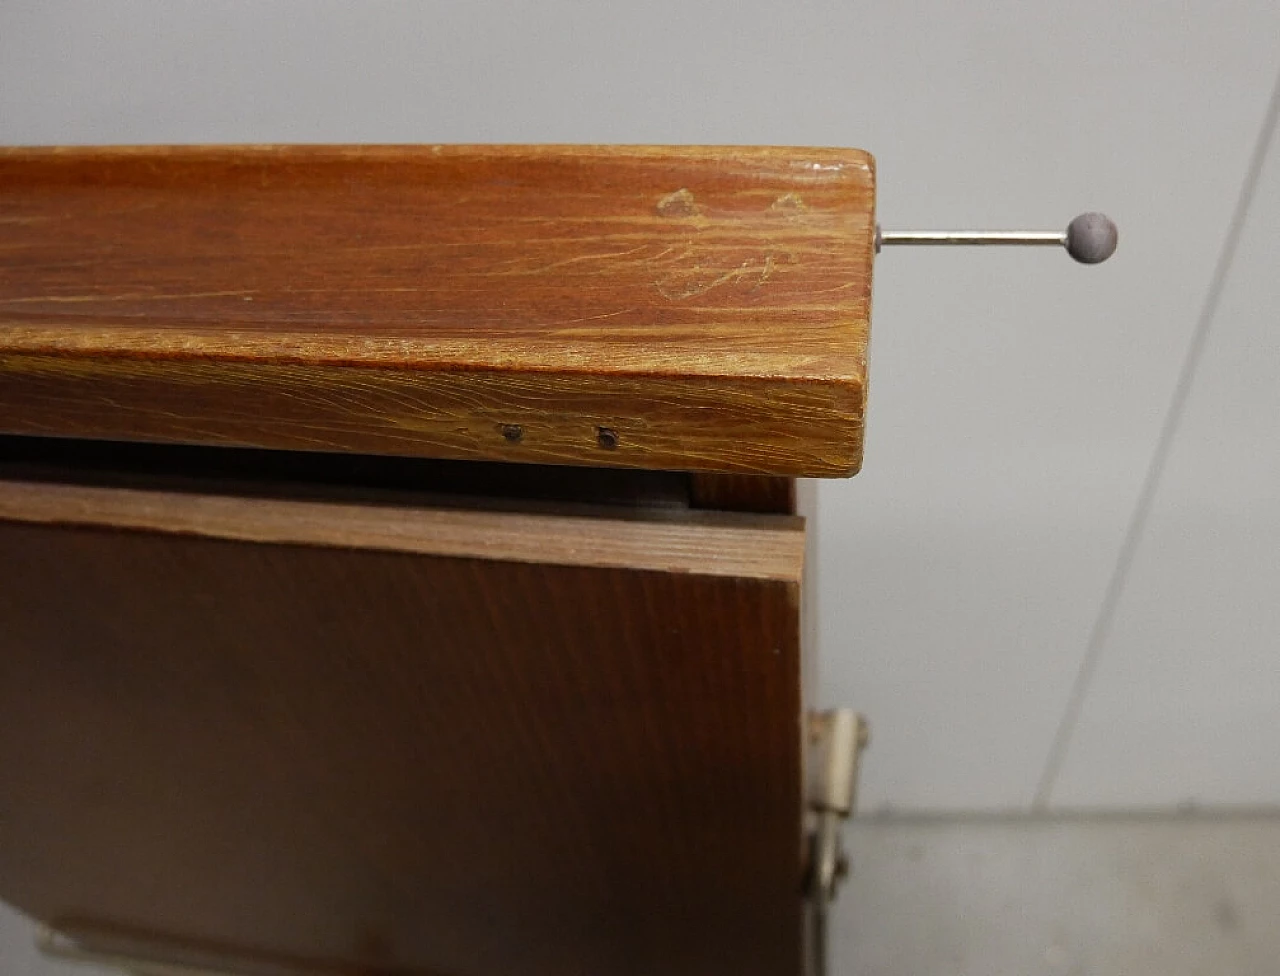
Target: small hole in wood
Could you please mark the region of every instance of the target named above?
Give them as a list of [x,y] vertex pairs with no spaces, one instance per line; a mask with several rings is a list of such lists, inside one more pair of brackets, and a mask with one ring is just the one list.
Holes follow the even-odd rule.
[[610,450],[618,448],[619,438],[618,434],[614,429],[606,427],[598,427],[597,432],[599,447]]
[[521,426],[513,424],[506,424],[501,427],[502,436],[509,442],[513,443],[517,443],[521,441],[523,437],[523,430]]

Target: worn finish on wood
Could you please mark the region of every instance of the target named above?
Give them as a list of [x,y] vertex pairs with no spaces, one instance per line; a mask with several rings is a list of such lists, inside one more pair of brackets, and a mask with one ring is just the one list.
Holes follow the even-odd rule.
[[[740,526],[672,523],[691,543],[678,557],[629,519],[527,520],[495,531],[494,512],[454,513],[470,531],[426,524],[446,513],[331,507],[327,519],[304,503],[131,492],[72,486],[7,484],[0,522],[0,715],[0,897],[107,946],[128,932],[133,949],[199,946],[194,958],[298,959],[347,973],[562,976],[577,972],[616,976],[787,976],[801,971],[801,816],[799,574],[803,535],[794,519],[739,515]],[[265,524],[272,541],[240,541]],[[537,541],[548,562],[524,562]],[[447,540],[472,539],[469,554]]]
[[851,474],[861,459],[874,216],[874,171],[870,156],[856,150],[679,147],[268,147],[0,150],[0,431],[398,454],[435,457],[814,476]]

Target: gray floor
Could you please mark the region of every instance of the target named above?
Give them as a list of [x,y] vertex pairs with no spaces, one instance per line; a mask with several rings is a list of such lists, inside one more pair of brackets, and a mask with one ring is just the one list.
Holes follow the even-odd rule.
[[856,824],[849,839],[856,871],[841,899],[832,948],[836,973],[849,976],[1270,976],[1280,973],[1280,817],[1126,818]]
[[[866,821],[853,825],[849,838],[856,871],[841,896],[831,938],[835,976],[1218,976],[1274,976],[1280,972],[1280,816],[1217,818],[1109,818],[1052,820]],[[91,970],[41,960],[33,949],[33,929],[23,918],[0,908],[0,973],[4,976],[88,976]]]

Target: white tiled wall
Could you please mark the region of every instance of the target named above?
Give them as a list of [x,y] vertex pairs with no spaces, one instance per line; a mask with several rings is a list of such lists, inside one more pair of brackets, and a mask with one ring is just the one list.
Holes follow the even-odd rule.
[[[863,707],[876,727],[862,798],[873,809],[1026,809],[1032,803],[1099,613],[1215,266],[1280,61],[1280,5],[1268,0],[1171,5],[1145,2],[817,3],[713,2],[367,3],[147,2],[0,5],[0,142],[451,141],[701,142],[858,145],[877,153],[885,225],[1057,226],[1085,207],[1109,210],[1122,226],[1122,250],[1110,265],[1084,270],[1049,252],[888,252],[878,263],[868,455],[862,476],[821,486],[821,652],[827,698]],[[1280,741],[1280,677],[1270,655],[1277,642],[1278,450],[1276,304],[1280,172],[1272,165],[1218,315],[1150,519],[1067,746],[1050,798],[1069,805],[1145,806],[1183,801],[1280,803],[1270,743]]]

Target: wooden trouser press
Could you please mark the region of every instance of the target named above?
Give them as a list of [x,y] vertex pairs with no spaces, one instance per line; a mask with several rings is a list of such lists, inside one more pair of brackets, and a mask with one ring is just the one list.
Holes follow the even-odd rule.
[[797,478],[850,476],[861,462],[874,227],[874,163],[854,150],[419,146],[0,150],[0,897],[52,927],[54,952],[233,972],[466,976],[800,976],[822,955],[808,915],[838,872],[833,815],[848,811],[855,724],[848,715],[809,716],[806,526]]

